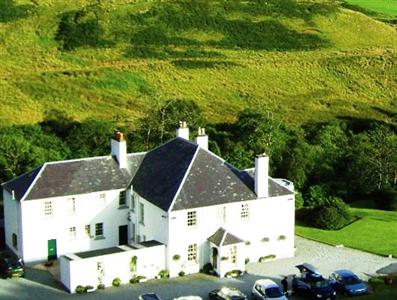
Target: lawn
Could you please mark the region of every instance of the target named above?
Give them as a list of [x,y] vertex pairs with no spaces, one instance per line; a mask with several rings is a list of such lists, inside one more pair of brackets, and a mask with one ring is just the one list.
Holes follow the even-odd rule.
[[357,208],[352,208],[354,215],[359,218],[358,220],[340,230],[334,231],[328,231],[300,225],[296,225],[296,234],[301,236],[307,238],[334,245],[342,244],[345,246],[385,256],[391,254],[395,257],[397,257],[397,246],[395,238],[397,235],[397,212],[390,212],[373,209]]
[[369,14],[374,13],[376,17],[377,16],[383,19],[397,19],[397,0],[346,0],[347,3],[355,6],[363,8],[365,13],[365,10],[368,10]]
[[382,279],[380,278],[371,281],[371,285],[373,288],[374,292],[370,295],[360,296],[360,300],[362,299],[365,300],[377,300],[381,299],[388,300],[396,299],[397,291],[397,284],[396,277],[392,285],[385,285]]

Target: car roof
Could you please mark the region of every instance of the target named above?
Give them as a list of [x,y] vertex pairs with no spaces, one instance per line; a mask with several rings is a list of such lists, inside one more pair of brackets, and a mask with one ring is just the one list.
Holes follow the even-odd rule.
[[223,294],[225,295],[232,296],[239,296],[243,295],[243,293],[237,289],[232,287],[221,287],[218,291]]
[[335,273],[342,276],[348,276],[353,275],[351,276],[356,276],[353,272],[347,269],[339,269],[341,270],[337,270],[333,273]]
[[255,285],[260,285],[266,288],[272,286],[277,286],[278,288],[278,286],[273,280],[269,279],[260,279],[255,281]]
[[190,295],[188,296],[181,296],[177,298],[173,299],[176,300],[201,300],[203,299],[199,296]]
[[313,273],[321,274],[318,270],[317,268],[312,265],[308,263],[304,263],[294,266],[299,269],[299,271],[303,272],[302,271],[303,269],[307,269],[309,271]]
[[159,296],[154,293],[148,293],[140,295],[141,298],[145,300],[159,300],[160,298]]

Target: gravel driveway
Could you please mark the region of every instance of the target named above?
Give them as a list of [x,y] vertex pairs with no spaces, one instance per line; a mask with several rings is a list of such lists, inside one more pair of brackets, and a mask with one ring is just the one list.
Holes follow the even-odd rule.
[[[380,268],[397,261],[396,259],[382,257],[351,249],[330,246],[296,237],[296,257],[283,259],[265,263],[251,263],[246,266],[249,273],[237,279],[218,278],[202,274],[198,274],[177,278],[149,281],[143,284],[131,285],[124,285],[117,288],[108,288],[104,290],[82,295],[71,295],[61,289],[60,284],[54,281],[53,277],[46,271],[34,269],[27,269],[26,278],[17,278],[6,280],[0,280],[0,299],[14,300],[31,299],[90,299],[94,300],[105,299],[111,300],[122,299],[129,299],[136,300],[141,293],[154,292],[158,293],[163,300],[170,300],[177,296],[193,294],[202,296],[206,300],[208,292],[223,285],[234,286],[249,295],[253,284],[256,279],[265,277],[274,279],[278,283],[283,276],[296,274],[295,265],[305,262],[313,264],[327,277],[332,271],[342,268],[349,268],[365,279],[374,274]],[[298,300],[296,296],[291,296],[289,300]]]

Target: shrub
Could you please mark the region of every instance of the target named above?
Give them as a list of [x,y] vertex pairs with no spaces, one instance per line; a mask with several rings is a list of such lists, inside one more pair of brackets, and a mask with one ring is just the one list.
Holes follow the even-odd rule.
[[229,258],[226,256],[222,256],[221,259],[221,261],[227,261]]
[[210,263],[206,263],[208,264],[205,264],[201,270],[202,273],[206,274],[213,275],[214,273],[213,265]]
[[248,264],[250,261],[250,259],[248,258],[245,259],[245,264]]
[[259,258],[258,262],[262,263],[276,258],[276,255],[272,254],[264,256],[263,256]]
[[177,274],[181,277],[183,277],[185,274],[185,272],[183,271],[181,271]]
[[303,198],[302,193],[298,192],[296,192],[295,197],[295,209],[299,209],[303,207],[304,203],[304,199]]
[[311,215],[312,225],[319,228],[327,230],[336,230],[341,228],[350,222],[352,218],[349,208],[340,198],[335,197],[331,197],[326,199],[323,205],[317,207],[312,211]]
[[97,287],[97,289],[105,289],[105,285],[103,284],[99,284]]
[[384,190],[379,190],[372,193],[371,195],[376,205],[379,209],[386,210],[396,211],[397,209],[397,191],[392,189],[386,189]]
[[236,270],[238,269],[230,271],[226,273],[225,272],[225,277],[228,278],[235,278],[241,276],[243,272],[240,270]]
[[180,255],[176,254],[173,256],[173,259],[174,261],[178,261],[180,259]]
[[82,294],[86,292],[85,287],[81,285],[78,285],[75,290],[77,294]]
[[121,279],[117,277],[118,278],[113,279],[112,284],[115,288],[116,287],[120,286],[121,282]]
[[322,185],[312,185],[314,186],[310,186],[305,198],[304,205],[310,207],[315,207],[323,205],[326,200],[328,196],[328,194],[326,188]]
[[[129,283],[130,281],[130,285],[131,284],[139,283],[142,280],[147,278],[145,276],[137,275],[139,276],[134,276],[130,279]],[[166,271],[165,269],[164,271]]]
[[169,276],[169,271],[164,269],[165,270],[161,270],[158,274],[160,278],[168,278]]

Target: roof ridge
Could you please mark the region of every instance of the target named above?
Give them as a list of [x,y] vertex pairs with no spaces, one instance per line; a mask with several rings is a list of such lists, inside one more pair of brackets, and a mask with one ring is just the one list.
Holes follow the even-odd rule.
[[220,246],[222,246],[223,245],[225,240],[228,233],[227,229],[226,229],[222,227],[221,227],[224,231],[221,241],[219,245]]
[[200,149],[200,148],[197,144],[193,144],[196,146],[196,149],[191,161],[184,175],[182,180],[179,185],[178,189],[175,194],[172,201],[170,206],[169,207],[167,212],[173,211],[172,210],[172,209],[177,198],[183,186],[190,171]]

